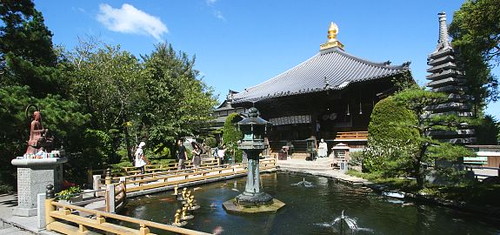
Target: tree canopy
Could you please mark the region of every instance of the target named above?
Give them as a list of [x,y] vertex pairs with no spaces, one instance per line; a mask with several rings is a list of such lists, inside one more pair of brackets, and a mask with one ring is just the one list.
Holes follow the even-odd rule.
[[491,72],[492,68],[500,64],[500,0],[467,0],[454,15],[449,31],[452,38],[452,45],[456,49],[459,65],[465,73],[469,89],[469,94],[473,97],[473,101],[476,107],[476,114],[481,111],[487,101],[495,101],[499,98],[498,87],[498,78]]
[[173,146],[176,138],[188,135],[197,136],[208,121],[212,121],[211,112],[216,102],[212,89],[205,84],[195,68],[195,59],[182,52],[175,51],[171,45],[166,43],[158,44],[153,52],[139,58],[124,50],[118,45],[108,45],[91,38],[80,41],[79,45],[72,50],[68,51],[62,48],[55,48],[52,43],[52,34],[44,23],[43,15],[37,11],[31,0],[14,1],[10,0],[1,0],[0,5],[0,84],[0,122],[6,125],[0,129],[0,153],[2,157],[0,181],[13,182],[14,169],[10,163],[10,159],[23,154],[27,144],[30,120],[26,119],[25,108],[30,104],[34,104],[42,110],[44,128],[48,128],[56,138],[56,147],[64,146],[70,158],[67,170],[69,178],[84,180],[83,174],[90,168],[103,168],[108,164],[118,162],[124,157],[131,156],[132,146],[141,141],[147,141],[151,154],[165,154],[167,149]]

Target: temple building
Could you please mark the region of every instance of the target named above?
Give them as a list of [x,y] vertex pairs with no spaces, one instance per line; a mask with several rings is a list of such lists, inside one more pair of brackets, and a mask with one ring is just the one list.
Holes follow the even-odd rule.
[[329,150],[336,143],[342,142],[353,148],[366,146],[368,125],[373,107],[381,99],[391,94],[396,90],[394,80],[408,79],[412,80],[409,69],[409,62],[396,66],[390,65],[390,62],[376,63],[357,57],[346,52],[343,45],[337,38],[338,28],[336,24],[331,23],[328,32],[328,40],[320,46],[319,53],[294,67],[258,85],[247,88],[240,92],[233,94],[231,106],[244,108],[255,107],[259,110],[262,117],[272,123],[268,136],[272,151],[276,152],[285,145],[293,148],[293,153],[299,155],[307,152],[307,145],[306,140],[317,139],[324,139],[328,144]]
[[[438,14],[439,18],[439,38],[436,50],[428,56],[428,65],[431,67],[426,70],[430,73],[426,78],[431,81],[427,85],[432,91],[445,93],[449,96],[446,102],[428,107],[428,110],[434,115],[446,115],[451,114],[463,117],[472,117],[472,107],[469,101],[469,97],[466,93],[467,89],[465,85],[465,80],[462,72],[457,68],[455,57],[455,53],[448,39],[448,33],[446,21],[446,14],[443,12]],[[453,131],[435,130],[431,131],[432,138],[451,143],[464,144],[475,143],[474,129],[464,122],[458,129]]]
[[223,127],[226,120],[230,113],[244,113],[245,109],[241,107],[234,107],[232,106],[233,96],[238,93],[237,91],[229,90],[225,100],[212,112],[212,116],[214,117],[214,122],[212,128],[215,129],[219,129]]

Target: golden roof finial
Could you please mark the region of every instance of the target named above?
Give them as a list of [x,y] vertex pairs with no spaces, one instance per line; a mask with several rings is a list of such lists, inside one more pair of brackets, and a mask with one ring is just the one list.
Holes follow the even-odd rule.
[[329,28],[327,38],[329,39],[325,43],[320,45],[320,50],[323,50],[335,47],[338,47],[343,50],[344,49],[344,45],[339,41],[337,39],[337,35],[339,30],[337,25],[335,23],[331,22]]

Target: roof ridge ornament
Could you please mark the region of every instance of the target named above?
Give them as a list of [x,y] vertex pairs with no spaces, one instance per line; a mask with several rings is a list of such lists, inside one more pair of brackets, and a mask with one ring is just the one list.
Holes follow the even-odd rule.
[[327,36],[328,40],[324,43],[320,45],[320,50],[324,50],[336,47],[340,48],[340,49],[344,50],[344,45],[337,39],[337,35],[339,31],[338,27],[335,23],[331,22],[328,30],[328,34]]

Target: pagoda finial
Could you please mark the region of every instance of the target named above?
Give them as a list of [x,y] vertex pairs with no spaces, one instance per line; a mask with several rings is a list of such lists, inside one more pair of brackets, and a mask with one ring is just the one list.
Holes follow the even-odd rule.
[[337,39],[337,35],[339,30],[337,25],[335,23],[331,22],[329,28],[327,38],[329,39],[325,43],[320,45],[320,50],[323,50],[335,47],[338,47],[343,50],[344,49],[344,45],[339,41]]
[[439,22],[439,34],[438,45],[438,49],[443,48],[449,47],[450,45],[448,39],[448,32],[446,20],[446,13],[444,12],[440,12],[439,14],[438,12]]

